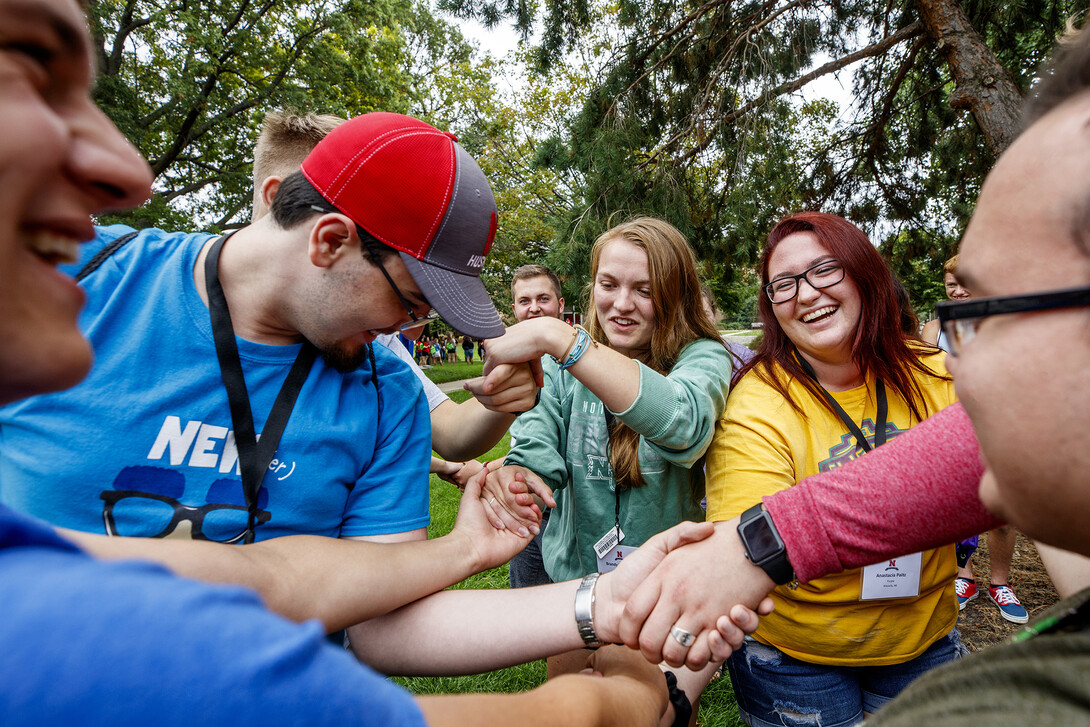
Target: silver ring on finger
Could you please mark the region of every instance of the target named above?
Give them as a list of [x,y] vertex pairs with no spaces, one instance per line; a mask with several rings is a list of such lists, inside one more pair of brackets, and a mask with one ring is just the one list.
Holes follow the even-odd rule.
[[497,498],[493,496],[489,501],[489,504],[492,505],[495,503],[496,499]]
[[671,636],[683,647],[688,647],[692,645],[695,640],[695,635],[692,633],[674,624],[670,631]]

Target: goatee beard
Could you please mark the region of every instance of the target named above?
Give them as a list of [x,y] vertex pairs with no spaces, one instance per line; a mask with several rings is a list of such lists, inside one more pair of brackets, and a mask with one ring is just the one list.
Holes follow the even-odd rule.
[[320,349],[323,360],[327,366],[341,373],[348,373],[357,370],[363,362],[368,360],[370,344],[365,344],[356,348],[349,348],[346,344],[336,343]]

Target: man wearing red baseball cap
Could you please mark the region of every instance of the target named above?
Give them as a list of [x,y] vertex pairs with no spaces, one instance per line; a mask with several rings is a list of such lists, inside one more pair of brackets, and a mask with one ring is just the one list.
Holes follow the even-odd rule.
[[500,336],[505,331],[479,275],[496,233],[497,217],[495,200],[483,172],[453,136],[414,118],[392,113],[370,113],[339,126],[317,145],[301,166],[302,174],[327,202],[384,245],[394,248],[428,303],[455,329],[479,339]]
[[496,203],[482,171],[451,135],[406,115],[373,112],[344,123],[320,142],[297,172],[282,180],[269,214],[226,237],[103,228],[99,236],[123,243],[105,254],[82,281],[89,300],[79,322],[97,352],[92,376],[74,390],[34,398],[0,410],[2,502],[65,528],[106,534],[244,542],[297,533],[388,541],[426,538],[430,433],[427,405],[415,376],[383,346],[369,346],[375,335],[422,326],[438,313],[455,328],[474,337],[495,337],[505,330],[478,276],[497,229]]

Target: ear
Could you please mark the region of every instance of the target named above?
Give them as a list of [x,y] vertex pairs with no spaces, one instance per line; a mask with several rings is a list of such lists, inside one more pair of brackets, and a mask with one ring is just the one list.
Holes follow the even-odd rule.
[[315,267],[328,268],[349,254],[359,255],[360,242],[355,225],[346,215],[335,213],[327,213],[316,216],[311,222],[310,234],[308,242],[308,257]]
[[558,300],[558,317],[562,319],[564,314],[565,308],[565,301],[561,296]]
[[281,180],[280,176],[271,176],[266,178],[260,185],[255,186],[253,200],[251,215],[251,222],[255,222],[269,214],[271,209],[272,202]]
[[274,175],[268,177],[262,182],[260,190],[261,195],[261,199],[267,210],[271,209],[271,205],[282,180],[282,177]]

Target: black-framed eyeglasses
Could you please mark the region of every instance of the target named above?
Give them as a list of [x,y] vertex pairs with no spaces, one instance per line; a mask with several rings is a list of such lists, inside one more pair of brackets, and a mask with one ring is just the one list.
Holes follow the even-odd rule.
[[[357,224],[357,233],[363,243],[370,261],[377,266],[391,287],[393,291],[409,315],[412,320],[399,326],[399,331],[408,331],[422,327],[439,318],[438,312],[432,309],[423,317],[418,316],[391,277],[381,261],[380,252],[377,248],[377,242],[373,236]],[[326,209],[316,205],[310,205],[311,209],[324,214],[331,213],[343,214],[339,210],[331,209]]]
[[942,302],[937,304],[937,312],[941,327],[950,343],[950,354],[959,355],[962,349],[975,335],[981,321],[989,316],[1086,306],[1090,305],[1090,286],[1031,294]]
[[422,327],[439,318],[438,312],[432,309],[423,317],[417,316],[411,305],[403,295],[382,263],[379,252],[375,247],[371,237],[361,228],[357,226],[358,232],[365,241],[365,247],[370,259],[380,270],[410,317],[410,321],[399,326],[399,330],[403,332]]
[[[247,507],[228,504],[208,504],[197,507],[185,505],[170,496],[132,490],[110,490],[99,493],[104,502],[103,519],[107,535],[165,538],[183,522],[189,521],[193,539],[233,544],[243,542],[249,528]],[[272,514],[264,509],[256,512],[256,525],[264,524],[270,520]],[[149,535],[148,528],[155,530]]]
[[774,304],[787,302],[795,298],[798,293],[800,280],[804,279],[815,289],[823,289],[839,283],[844,279],[845,273],[843,266],[835,259],[820,261],[798,275],[786,275],[773,280],[764,286],[764,290],[770,301]]

